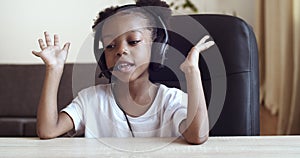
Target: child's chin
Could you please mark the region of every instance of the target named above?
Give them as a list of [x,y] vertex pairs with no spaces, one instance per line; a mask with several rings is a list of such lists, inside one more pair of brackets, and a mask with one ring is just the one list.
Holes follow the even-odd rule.
[[131,76],[133,75],[128,73],[127,74],[113,73],[113,77],[112,82],[114,82],[114,80],[115,79],[115,81],[120,81],[126,83],[132,82],[134,80]]

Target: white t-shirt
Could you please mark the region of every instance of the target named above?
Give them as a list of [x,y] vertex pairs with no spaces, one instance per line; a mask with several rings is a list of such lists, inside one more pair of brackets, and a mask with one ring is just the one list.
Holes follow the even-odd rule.
[[[111,88],[111,84],[104,84],[90,87],[79,92],[77,97],[65,108],[62,111],[67,113],[72,119],[75,127],[75,134],[85,134],[85,137],[91,138],[108,137],[131,137],[131,133],[128,126],[126,119],[123,113],[116,103]],[[169,88],[164,85],[160,84],[158,90],[157,94],[150,108],[142,116],[134,117],[127,116],[131,125],[135,137],[176,137],[181,135],[179,131],[179,124],[187,117],[187,94],[176,88]]]

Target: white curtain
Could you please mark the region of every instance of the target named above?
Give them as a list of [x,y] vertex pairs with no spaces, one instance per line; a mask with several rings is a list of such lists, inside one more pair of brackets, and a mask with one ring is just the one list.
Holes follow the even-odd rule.
[[300,27],[299,23],[300,17],[300,0],[258,0],[259,8],[258,20],[259,24],[258,30],[256,30],[260,49],[260,60],[261,82],[261,102],[274,114],[278,114],[278,127],[277,134],[300,134],[300,39]]

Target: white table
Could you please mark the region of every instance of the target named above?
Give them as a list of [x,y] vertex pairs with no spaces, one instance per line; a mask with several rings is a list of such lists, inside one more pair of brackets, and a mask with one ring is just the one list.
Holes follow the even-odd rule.
[[281,158],[287,158],[291,157],[300,158],[300,136],[257,136],[255,137],[210,137],[206,143],[201,145],[192,145],[186,144],[184,140],[172,138],[104,138],[98,139],[76,138],[59,138],[47,140],[41,140],[37,138],[0,138],[0,157],[20,157],[24,158],[47,157],[55,158],[64,157],[129,157],[156,157],[154,158],[168,157],[172,158],[177,157],[219,157],[224,158],[228,157],[233,158],[256,158],[260,157]]

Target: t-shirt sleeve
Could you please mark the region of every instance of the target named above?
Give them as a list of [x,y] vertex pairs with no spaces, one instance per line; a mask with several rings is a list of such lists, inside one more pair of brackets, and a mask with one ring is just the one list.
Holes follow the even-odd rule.
[[179,130],[180,123],[187,118],[187,94],[179,90],[174,93],[170,99],[169,97],[169,104],[166,110],[166,114],[165,116],[170,119],[170,121],[172,124],[172,130],[173,136],[181,136],[181,134]]
[[179,126],[180,128],[180,123],[187,118],[187,108],[182,106],[182,105],[178,107],[178,109],[174,112],[173,121],[173,125],[175,129],[174,130],[176,135],[179,136],[181,135]]
[[74,127],[75,128],[67,133],[69,136],[73,136],[82,134],[84,130],[84,119],[83,115],[84,113],[83,106],[83,102],[81,97],[79,96],[77,96],[68,106],[61,110],[61,112],[64,112],[68,114],[71,118],[73,122]]

